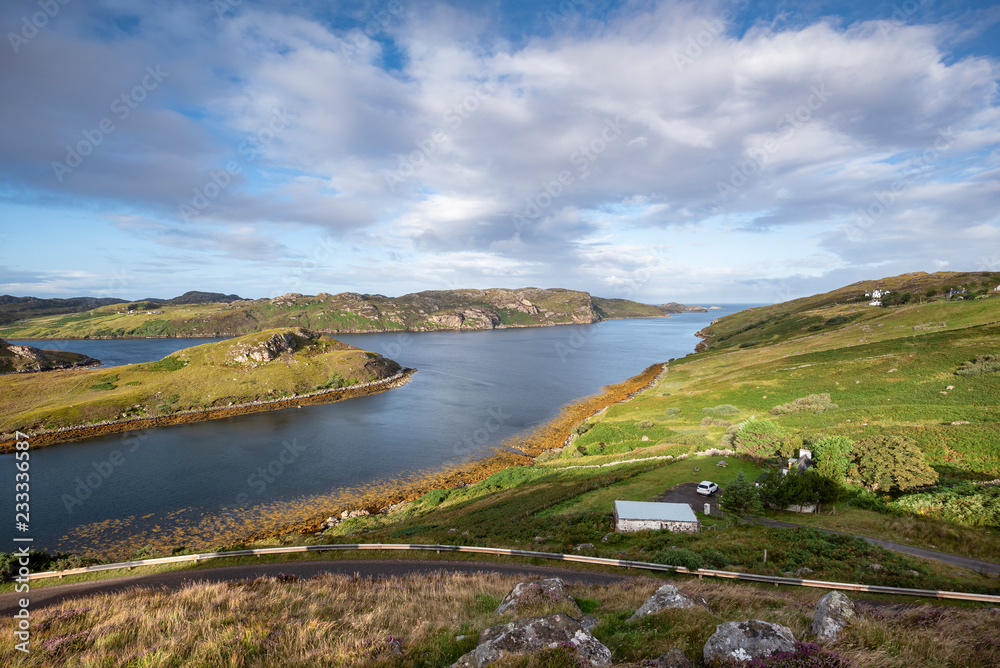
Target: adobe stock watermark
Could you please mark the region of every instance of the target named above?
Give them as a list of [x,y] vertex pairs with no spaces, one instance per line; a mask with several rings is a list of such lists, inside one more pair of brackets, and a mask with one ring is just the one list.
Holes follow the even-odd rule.
[[362,28],[355,28],[348,34],[347,39],[341,42],[341,54],[349,61],[363,51],[368,49],[376,36],[383,32],[390,24],[393,18],[403,12],[403,5],[396,0],[390,0],[383,8],[372,11]]
[[[82,164],[118,127],[111,117],[103,117],[94,128],[81,130],[82,139],[75,144],[66,146],[66,154],[63,162],[53,161],[51,166],[56,179],[60,182]],[[138,84],[114,99],[110,104],[110,111],[120,123],[126,121],[131,115],[147,98],[149,93],[157,89],[170,74],[161,70],[160,65],[145,67],[146,73]]]
[[68,5],[71,0],[38,0],[37,4],[42,10],[22,17],[20,31],[7,33],[8,40],[14,53],[18,54],[21,48],[37,35],[44,28],[60,13],[62,6]]
[[323,236],[311,249],[306,259],[302,260],[286,274],[282,275],[280,280],[283,292],[290,292],[300,287],[305,276],[314,272],[320,268],[327,266],[334,253],[335,241],[331,236]]
[[743,9],[749,4],[749,0],[737,0],[732,8],[724,8],[721,12],[719,17],[700,21],[703,28],[694,35],[688,36],[685,47],[681,50],[672,50],[672,59],[679,72],[683,72],[685,68],[692,64],[706,52],[726,30],[726,25],[731,22],[735,13]]
[[[385,181],[391,192],[395,192],[396,186],[407,181],[421,171],[429,161],[449,139],[450,135],[444,128],[438,127],[421,139],[413,140],[417,148],[408,154],[398,156],[398,164],[396,170],[384,172]],[[449,107],[443,114],[443,121],[452,132],[457,131],[498,89],[500,84],[490,81],[483,81],[471,93]]]
[[452,446],[452,450],[455,458],[443,464],[449,466],[466,459],[470,456],[480,452],[484,446],[495,442],[495,434],[513,418],[513,414],[505,412],[503,407],[495,406],[488,409],[488,416],[483,420],[482,424],[465,435],[455,440]]
[[628,127],[628,123],[618,115],[613,119],[606,119],[602,130],[589,141],[575,149],[569,157],[569,162],[576,168],[575,172],[568,169],[561,170],[550,178],[544,179],[540,182],[540,189],[532,196],[525,198],[523,207],[516,211],[507,213],[519,234],[524,226],[541,218],[543,213],[573,184],[587,180],[595,163],[624,132]]
[[546,9],[544,16],[550,27],[554,29],[560,24],[564,22],[579,11],[585,4],[585,0],[562,0],[557,6]]
[[923,151],[916,157],[904,163],[903,174],[892,182],[887,189],[874,191],[872,199],[868,205],[856,209],[854,219],[847,229],[848,236],[853,239],[861,238],[871,229],[877,219],[885,215],[919,176],[929,170],[940,157],[954,145],[956,138],[954,130],[950,127],[940,131],[932,145]]
[[[91,463],[92,470],[75,478],[76,485],[71,493],[64,493],[61,498],[67,513],[71,514],[76,506],[81,506],[98,491],[100,487],[120,469],[126,463],[126,456],[121,450],[115,449],[110,452],[107,457]],[[122,446],[127,446],[127,453],[134,452],[154,432],[156,428],[150,428],[135,432],[128,432],[121,437]]]
[[236,150],[244,158],[229,160],[222,169],[209,170],[208,178],[203,185],[192,189],[193,195],[190,200],[183,202],[179,205],[179,213],[182,219],[189,222],[198,216],[211,206],[213,201],[226,191],[234,177],[242,173],[243,168],[253,162],[274,140],[280,133],[289,127],[293,119],[290,113],[284,107],[273,109],[269,122],[255,133],[248,135]]
[[795,133],[811,121],[815,112],[819,111],[831,97],[831,92],[826,89],[825,84],[813,85],[804,102],[793,111],[785,114],[775,125],[775,130],[781,133],[778,137],[768,137],[761,146],[747,150],[744,159],[732,165],[728,181],[717,181],[716,185],[719,198],[725,203],[772,159]]
[[901,5],[893,4],[890,18],[887,20],[878,21],[878,25],[880,32],[884,35],[888,34],[894,29],[906,25],[911,18],[926,5],[929,4],[929,0],[905,0]]
[[297,460],[300,455],[306,451],[306,447],[298,445],[297,440],[293,438],[290,442],[286,440],[282,441],[283,447],[279,454],[265,466],[259,466],[246,480],[246,487],[250,487],[250,492],[242,492],[235,497],[237,502],[241,507],[251,501],[251,493],[258,498],[278,477],[284,474],[287,467]]

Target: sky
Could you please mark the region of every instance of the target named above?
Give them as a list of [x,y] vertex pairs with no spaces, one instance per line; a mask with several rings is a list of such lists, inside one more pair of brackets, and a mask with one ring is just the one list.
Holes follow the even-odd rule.
[[905,272],[1000,270],[1000,25],[1000,5],[946,0],[831,2],[540,0],[339,2],[222,0],[126,2],[122,0],[6,0],[0,14],[0,294],[64,297],[170,298],[192,289],[238,294],[245,298],[346,291],[390,295],[458,288],[561,287],[644,301],[772,303]]

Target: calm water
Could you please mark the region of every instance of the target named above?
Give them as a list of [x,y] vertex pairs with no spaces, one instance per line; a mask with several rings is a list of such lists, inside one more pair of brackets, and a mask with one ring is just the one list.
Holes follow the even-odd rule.
[[[690,354],[697,342],[694,333],[715,318],[747,306],[730,304],[721,310],[646,320],[612,320],[591,325],[470,332],[341,335],[337,338],[418,369],[409,385],[377,395],[335,403],[96,438],[39,449],[31,453],[31,532],[36,546],[55,550],[66,533],[78,525],[133,516],[146,523],[169,524],[169,513],[192,507],[195,513],[298,498],[455,462],[494,446],[509,436],[551,419],[564,404],[638,373],[651,364]],[[209,339],[157,339],[29,342],[33,346],[82,352],[112,365],[149,361]],[[0,495],[12,500],[13,454],[0,457]],[[11,546],[11,522],[1,522],[0,541]]]

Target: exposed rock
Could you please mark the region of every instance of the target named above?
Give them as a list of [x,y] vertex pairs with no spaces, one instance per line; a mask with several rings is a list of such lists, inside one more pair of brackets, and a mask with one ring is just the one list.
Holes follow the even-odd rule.
[[463,321],[463,317],[458,314],[439,314],[430,316],[427,318],[428,322],[434,324],[447,327],[461,328]]
[[812,624],[812,632],[820,640],[836,640],[838,633],[845,628],[856,615],[854,604],[848,596],[839,591],[832,591],[821,598],[817,604]]
[[776,652],[795,652],[795,639],[790,629],[782,625],[756,620],[737,622],[727,622],[717,626],[717,630],[706,643],[703,650],[705,664],[713,665],[729,660],[746,661],[759,657],[766,657]]
[[543,603],[552,604],[561,602],[567,604],[568,609],[580,616],[582,615],[574,600],[566,591],[563,581],[558,578],[519,582],[504,598],[497,609],[496,613],[516,612],[519,608],[534,604]]
[[630,622],[638,620],[647,615],[660,613],[665,610],[677,608],[688,608],[698,606],[698,602],[680,593],[675,585],[663,585],[648,599],[643,604],[628,621]]
[[303,295],[299,293],[286,293],[270,300],[271,304],[279,306],[291,306],[295,304],[298,299],[303,297]]
[[294,352],[297,346],[297,335],[306,338],[314,338],[312,334],[303,330],[298,330],[294,333],[290,332],[276,332],[266,339],[254,345],[240,344],[234,352],[233,360],[237,362],[245,362],[251,360],[259,362],[268,362],[278,358],[283,354]]
[[884,567],[877,563],[872,563],[867,566],[870,571],[875,572],[880,572],[884,570]]
[[591,543],[582,543],[575,546],[574,550],[579,552],[580,551],[591,551],[595,549],[595,546]]
[[7,343],[0,338],[0,373],[20,372],[20,373],[93,366],[99,365],[100,361],[79,353],[38,349],[30,346],[24,346]]
[[358,517],[367,516],[371,514],[370,512],[364,509],[358,509],[354,510],[344,511],[341,514],[341,519],[350,519]]
[[564,614],[556,614],[551,616],[526,618],[488,628],[481,634],[479,644],[476,649],[460,658],[452,667],[471,668],[482,668],[504,657],[525,654],[543,649],[572,646],[577,653],[577,665],[596,667],[612,666],[611,651],[596,639],[574,618]]
[[691,668],[691,664],[687,659],[682,651],[678,648],[673,648],[656,659],[655,664],[656,668]]
[[802,567],[794,572],[794,575],[801,578],[803,575],[807,575],[813,573],[813,569],[806,567]]
[[590,615],[585,615],[580,621],[581,626],[587,631],[591,631],[599,624],[599,620],[595,617]]
[[912,577],[919,577],[920,575],[919,571],[913,570],[907,570],[903,572],[903,574]]

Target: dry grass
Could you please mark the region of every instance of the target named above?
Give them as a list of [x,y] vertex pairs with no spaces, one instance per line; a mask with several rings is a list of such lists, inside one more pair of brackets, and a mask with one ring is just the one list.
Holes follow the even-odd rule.
[[[121,594],[86,597],[32,614],[32,653],[20,656],[9,641],[0,645],[0,664],[32,666],[394,666],[446,666],[475,646],[480,631],[511,618],[495,614],[496,605],[518,580],[509,576],[440,573],[375,580],[328,574],[301,582],[271,578],[231,583],[189,585],[177,592],[137,589]],[[664,581],[651,578],[634,578],[615,585],[567,587],[579,604],[601,621],[593,633],[612,650],[616,663],[650,660],[672,647],[681,647],[696,666],[704,643],[722,621],[757,619],[784,624],[799,638],[807,638],[815,603],[823,593],[810,590],[781,591],[736,584],[688,580],[677,583],[686,595],[705,597],[712,609],[671,610],[630,625],[625,621]],[[978,608],[883,603],[865,606],[858,620],[830,649],[853,660],[857,666],[969,666],[974,668],[1000,665],[1000,634],[994,613]],[[563,665],[559,656],[510,660],[504,666]],[[9,638],[13,619],[0,621],[0,631]]]

